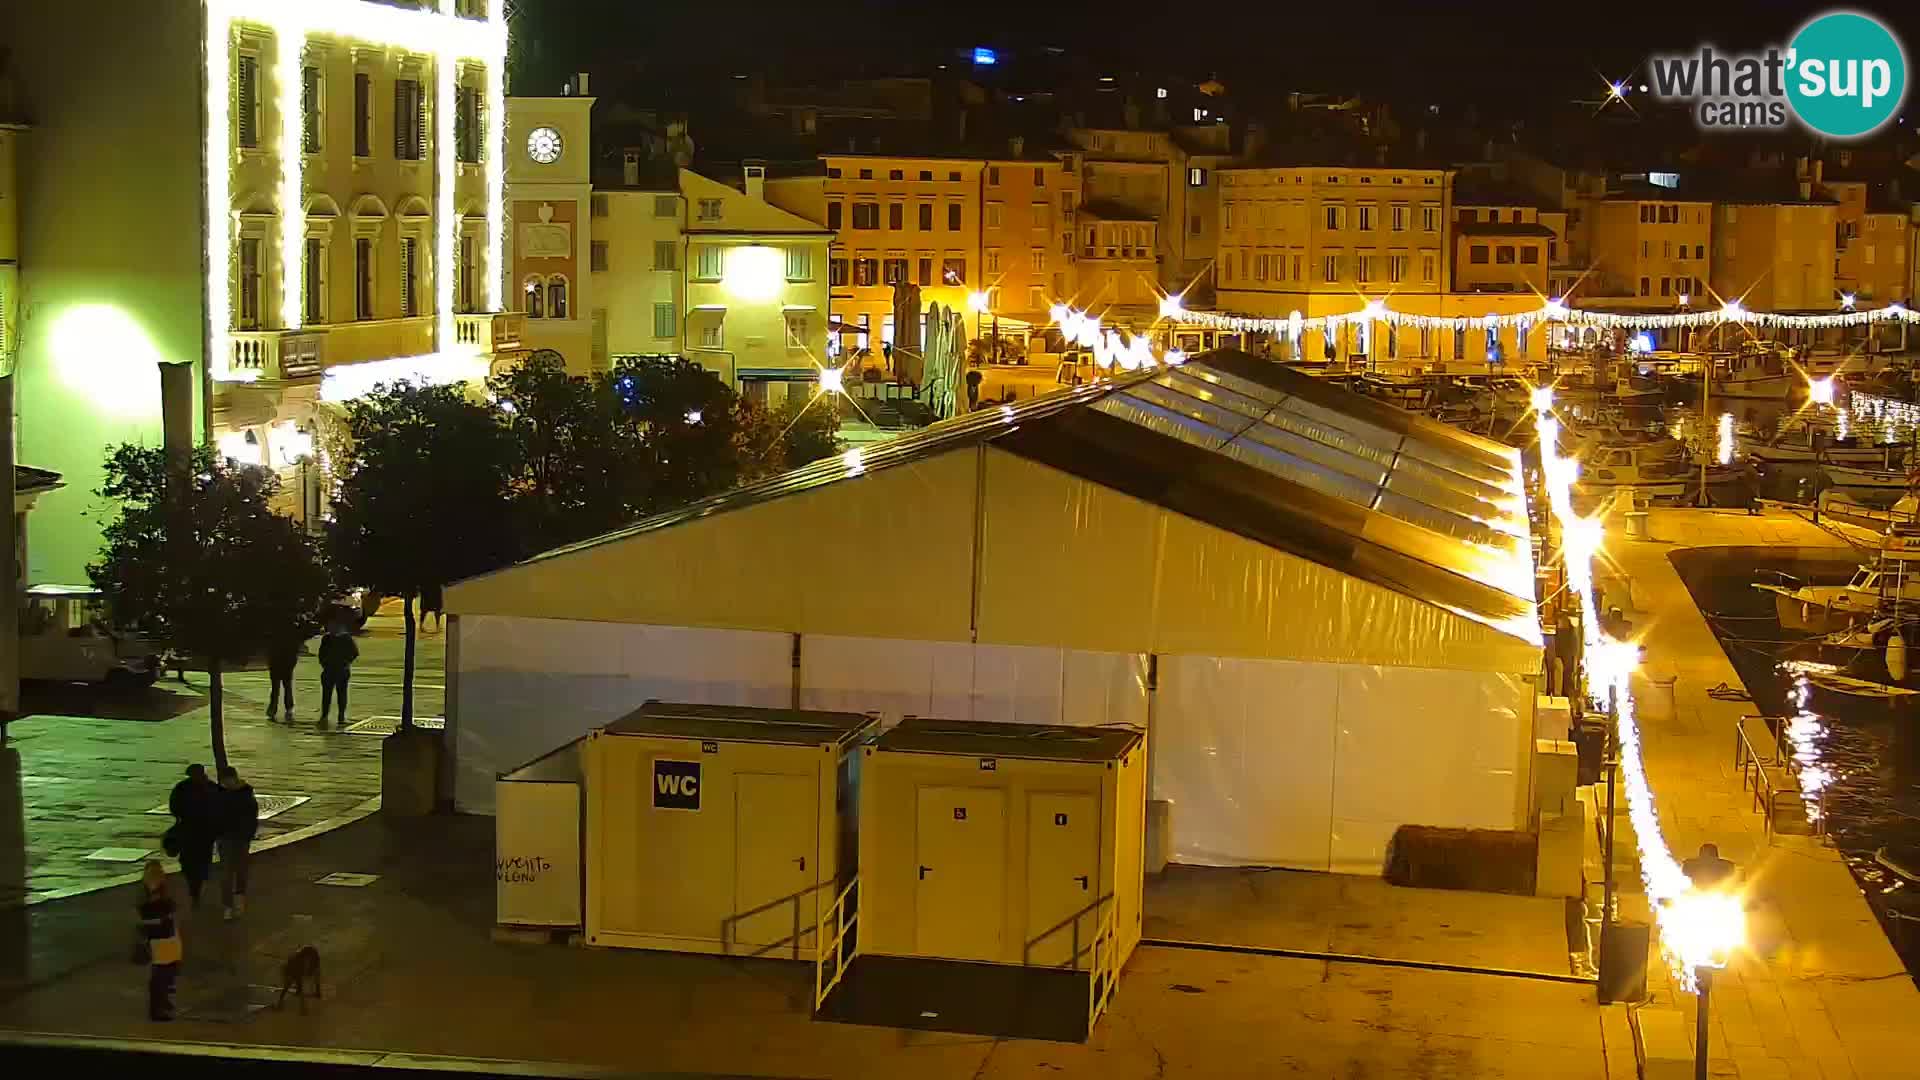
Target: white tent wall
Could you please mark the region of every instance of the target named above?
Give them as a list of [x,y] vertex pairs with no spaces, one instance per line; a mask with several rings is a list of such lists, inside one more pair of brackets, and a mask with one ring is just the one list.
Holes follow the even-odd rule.
[[1126,723],[1145,729],[1147,722],[1146,658],[1143,654],[1107,653],[1046,648],[805,635],[801,644],[800,708],[879,713],[887,726],[908,715],[979,721],[1079,725]]
[[1364,874],[1380,874],[1393,833],[1402,824],[1503,829],[1522,827],[1533,688],[1525,677],[1466,671],[1163,655],[1149,747],[1152,798],[1169,800],[1174,861],[1207,865],[1257,865]]
[[502,616],[466,615],[454,619],[448,730],[454,759],[454,804],[462,812],[493,813],[496,778],[502,773],[623,716],[650,698],[743,706],[788,707],[792,699],[791,634],[604,623]]

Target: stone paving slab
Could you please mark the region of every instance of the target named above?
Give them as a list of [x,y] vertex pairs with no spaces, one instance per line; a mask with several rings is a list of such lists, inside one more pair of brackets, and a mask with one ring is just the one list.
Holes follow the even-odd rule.
[[[259,858],[251,913],[235,924],[201,916],[187,920],[180,1004],[198,1018],[162,1026],[144,1021],[143,974],[123,959],[131,888],[18,909],[28,923],[0,940],[0,1028],[83,1034],[570,1062],[626,1069],[794,1077],[1020,1078],[1047,1075],[1125,1080],[1184,1077],[1608,1077],[1600,1014],[1590,988],[1511,978],[1161,948],[1138,949],[1123,975],[1111,1010],[1087,1045],[1008,1041],[810,1021],[811,965],[640,951],[492,942],[491,819],[452,817],[395,822],[377,816]],[[295,1009],[244,1012],[233,1006],[272,984],[281,958],[308,942],[322,952],[326,996],[303,1016]],[[313,884],[330,871],[378,874],[379,881],[357,890]],[[32,971],[23,945],[51,938]]]
[[[1710,840],[1741,867],[1748,886],[1751,951],[1718,977],[1712,1022],[1715,1055],[1728,1052],[1742,1077],[1785,1075],[1839,1080],[1920,1077],[1920,996],[1836,851],[1812,836],[1775,836],[1770,843],[1732,764],[1733,727],[1754,705],[1713,699],[1707,692],[1718,683],[1742,684],[1668,558],[1674,550],[1690,547],[1777,546],[1850,550],[1841,538],[1784,512],[1754,518],[1738,512],[1656,508],[1650,513],[1651,542],[1628,541],[1618,523],[1609,520],[1605,551],[1634,582],[1636,633],[1643,633],[1650,668],[1676,673],[1676,716],[1642,721],[1644,757],[1669,845],[1682,858]],[[1683,1010],[1689,1040],[1693,1038],[1695,998],[1678,990],[1655,957],[1652,988],[1655,1002]]]
[[[169,818],[147,812],[164,803],[188,762],[212,763],[204,674],[189,673],[185,684],[170,677],[143,694],[110,694],[88,688],[28,686],[23,695],[23,718],[8,726],[8,746],[19,755],[18,789],[0,780],[0,835],[24,835],[24,865],[14,859],[0,860],[0,906],[41,901],[123,876],[129,867],[86,857],[96,849],[115,847],[157,852]],[[380,740],[318,723],[319,671],[312,658],[303,658],[294,680],[298,722],[268,723],[265,713],[268,685],[264,671],[239,671],[223,677],[225,728],[229,759],[257,791],[305,798],[261,823],[260,840],[265,841],[341,817],[379,793]],[[395,619],[377,616],[358,640],[361,652],[350,689],[348,724],[399,712],[403,642]],[[444,642],[437,633],[417,639],[415,715],[438,716],[444,712]]]

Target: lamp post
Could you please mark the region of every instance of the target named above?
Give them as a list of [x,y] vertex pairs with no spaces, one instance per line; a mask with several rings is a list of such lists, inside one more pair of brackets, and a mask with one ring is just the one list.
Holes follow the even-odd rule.
[[[991,293],[985,290],[968,293],[968,307],[976,313],[976,337],[980,337],[985,329],[984,324],[991,305]],[[992,315],[992,336],[989,349],[988,364],[998,359],[998,320],[997,312]]]

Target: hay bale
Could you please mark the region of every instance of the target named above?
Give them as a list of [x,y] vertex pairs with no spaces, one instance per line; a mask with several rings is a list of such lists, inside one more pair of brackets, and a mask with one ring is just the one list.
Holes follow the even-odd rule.
[[1390,848],[1386,875],[1388,882],[1402,886],[1532,895],[1534,890],[1537,839],[1530,833],[1501,830],[1466,829],[1408,825],[1397,828]]

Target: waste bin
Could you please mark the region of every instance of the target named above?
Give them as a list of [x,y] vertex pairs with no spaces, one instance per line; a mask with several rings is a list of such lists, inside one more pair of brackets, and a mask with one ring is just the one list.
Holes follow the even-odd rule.
[[1648,522],[1649,513],[1644,510],[1633,510],[1624,514],[1628,539],[1645,540],[1650,538]]

